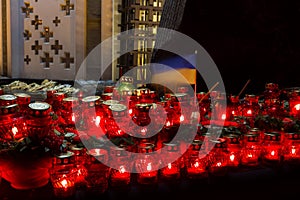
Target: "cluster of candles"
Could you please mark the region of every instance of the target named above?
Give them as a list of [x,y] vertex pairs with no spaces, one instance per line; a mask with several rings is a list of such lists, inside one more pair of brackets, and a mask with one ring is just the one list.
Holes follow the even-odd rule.
[[[275,130],[271,131],[261,130],[253,126],[244,134],[232,132],[215,136],[214,128],[206,130],[214,130],[210,132],[203,132],[202,127],[218,127],[218,121],[222,125],[235,125],[234,118],[241,116],[250,121],[260,114],[282,118],[288,116],[300,119],[300,96],[297,90],[289,91],[285,103],[281,98],[282,93],[277,84],[268,83],[262,96],[254,95],[245,95],[244,100],[237,96],[227,96],[217,91],[212,91],[208,93],[199,93],[195,96],[189,96],[185,88],[181,88],[176,94],[165,94],[163,99],[159,98],[157,93],[147,88],[120,91],[117,87],[112,86],[106,87],[100,96],[84,96],[81,92],[76,96],[68,97],[64,94],[48,90],[46,102],[30,103],[30,96],[25,94],[0,95],[0,118],[1,140],[9,138],[17,139],[25,136],[21,133],[32,134],[41,133],[38,137],[43,137],[49,130],[49,117],[52,112],[58,116],[58,120],[50,126],[55,126],[65,134],[65,139],[70,140],[68,132],[72,131],[80,136],[82,140],[86,138],[106,138],[113,141],[119,138],[125,138],[134,142],[131,143],[122,142],[116,145],[107,145],[105,141],[99,146],[90,148],[70,146],[68,151],[54,156],[53,165],[49,172],[55,195],[65,197],[73,195],[77,187],[86,187],[89,191],[104,193],[109,186],[116,187],[129,185],[134,177],[132,171],[136,172],[136,181],[140,184],[155,184],[160,180],[175,181],[185,177],[192,179],[205,178],[211,175],[224,175],[231,169],[238,169],[242,166],[257,166],[261,165],[278,166],[283,163],[300,164],[300,133],[296,132],[290,133]],[[187,127],[196,121],[199,128],[191,144],[184,141],[172,141],[179,127]],[[130,152],[134,152],[137,157],[132,158]],[[32,131],[23,131],[24,127]],[[288,109],[283,105],[288,102]],[[16,107],[20,108],[16,115]],[[154,135],[153,130],[158,130]],[[29,113],[29,117],[25,117]]]

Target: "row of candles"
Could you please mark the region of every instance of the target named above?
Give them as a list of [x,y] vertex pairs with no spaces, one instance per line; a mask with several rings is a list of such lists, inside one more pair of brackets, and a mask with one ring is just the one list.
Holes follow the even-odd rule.
[[[119,91],[114,87],[106,87],[102,96],[91,96],[83,97],[81,93],[75,97],[68,97],[64,94],[53,91],[47,91],[47,99],[43,102],[31,103],[29,94],[0,95],[1,140],[18,139],[27,135],[34,137],[45,137],[53,125],[63,133],[71,131],[78,134],[100,138],[105,136],[109,139],[122,138],[134,138],[134,144],[130,145],[88,149],[84,148],[70,147],[69,151],[54,156],[53,166],[50,170],[52,184],[56,196],[66,197],[74,194],[77,185],[84,186],[91,190],[102,193],[107,190],[109,184],[113,186],[127,185],[132,182],[132,171],[137,171],[137,182],[141,184],[157,183],[160,178],[164,180],[177,180],[185,176],[192,179],[197,178],[206,178],[209,174],[216,175],[225,174],[228,169],[237,169],[241,166],[257,166],[261,164],[267,164],[296,163],[300,162],[300,133],[267,132],[253,128],[245,134],[241,135],[234,133],[223,135],[219,138],[214,138],[213,133],[204,133],[197,132],[195,140],[190,145],[181,140],[174,143],[169,142],[175,134],[178,127],[191,124],[191,116],[194,116],[193,97],[188,96],[184,89],[175,94],[165,94],[164,100],[159,100],[155,91],[144,88],[131,91]],[[280,114],[298,117],[300,112],[298,108],[300,104],[299,96],[293,91],[290,95],[288,112],[284,111],[282,103],[279,98],[280,94],[277,84],[267,84],[263,103],[259,102],[259,96],[247,94],[242,102],[237,96],[230,96],[227,107],[223,102],[227,97],[217,92],[197,94],[199,114],[196,123],[203,124],[211,119],[230,121],[236,116],[243,116],[249,118],[253,118],[261,112],[265,114]],[[148,153],[137,158],[128,157],[130,151],[137,153]],[[167,157],[162,159],[152,152],[159,152],[162,147],[167,147],[162,149]],[[159,130],[158,137],[147,137],[152,135],[151,130]],[[110,163],[109,160],[115,157],[119,158],[117,163]],[[51,116],[54,112],[59,119],[53,122]],[[216,109],[215,116],[212,116],[212,107]],[[111,168],[103,163],[109,163],[115,167]],[[154,121],[150,127],[146,125]],[[64,139],[69,140],[66,134]],[[132,159],[135,163],[129,163]],[[173,163],[173,158],[177,158]]]
[[[158,150],[159,154],[153,154],[156,148],[153,143],[139,143],[138,148],[140,153],[148,153],[135,155],[137,158],[132,158],[128,152],[128,147],[105,146],[93,149],[77,148],[72,148],[70,152],[61,154],[54,158],[54,163],[51,178],[56,196],[64,196],[74,194],[76,187],[84,187],[89,191],[100,193],[105,192],[110,186],[115,188],[128,186],[134,182],[144,185],[156,184],[160,181],[173,182],[180,180],[184,178],[191,179],[204,179],[210,176],[223,176],[232,171],[236,171],[243,167],[279,167],[283,164],[300,164],[300,133],[293,133],[265,132],[254,129],[242,136],[235,134],[227,134],[217,139],[209,139],[207,144],[201,140],[195,140],[188,146],[187,151],[182,152],[182,145],[188,145],[184,143],[164,143],[164,149]],[[214,146],[209,152],[206,148],[210,143]],[[205,137],[210,137],[207,132]],[[109,163],[110,167],[103,163]]]

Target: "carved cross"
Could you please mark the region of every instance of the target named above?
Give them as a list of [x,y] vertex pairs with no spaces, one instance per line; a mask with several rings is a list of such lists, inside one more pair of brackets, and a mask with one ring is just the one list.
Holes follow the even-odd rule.
[[24,62],[28,65],[31,61],[31,59],[27,54],[25,58],[24,57]]
[[50,67],[50,63],[53,63],[53,57],[50,57],[50,54],[48,52],[44,52],[45,57],[41,57],[41,62],[44,63],[45,63],[45,68],[49,68]]
[[44,32],[40,32],[42,38],[44,38],[44,42],[46,43],[50,41],[49,40],[52,36],[53,38],[53,32],[50,32],[50,31],[49,27],[44,27]]
[[30,17],[30,13],[33,13],[33,7],[30,6],[30,3],[26,2],[24,2],[25,6],[26,7],[21,7],[23,13],[25,13],[25,18],[29,18]]
[[56,25],[54,26],[58,26],[59,23],[61,23],[61,20],[56,16],[54,20],[53,19],[53,23]]
[[69,52],[65,52],[65,57],[61,57],[61,63],[65,63],[65,68],[68,69],[70,68],[71,63],[74,63],[74,57],[70,57],[70,53]]
[[38,55],[39,54],[39,50],[42,50],[42,45],[39,45],[39,41],[37,40],[35,40],[35,45],[33,45],[32,44],[31,49],[35,51],[35,55]]
[[51,50],[54,50],[56,55],[59,53],[59,50],[62,50],[63,46],[59,44],[59,40],[55,40],[55,44],[53,45],[51,45]]
[[23,34],[25,39],[27,40],[31,39],[29,38],[32,37],[32,34],[29,30],[25,30]]
[[71,5],[70,0],[65,0],[66,4],[64,5],[61,4],[61,7],[62,11],[66,11],[66,15],[70,15],[71,10],[74,10],[74,4],[72,4]]
[[34,25],[35,26],[35,30],[38,30],[40,24],[41,26],[42,24],[42,20],[39,19],[38,15],[35,15],[35,19],[31,21],[31,25]]

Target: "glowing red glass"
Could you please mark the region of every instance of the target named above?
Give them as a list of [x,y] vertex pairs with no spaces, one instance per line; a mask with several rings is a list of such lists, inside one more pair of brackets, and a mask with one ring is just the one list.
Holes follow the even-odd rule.
[[283,150],[283,159],[285,163],[295,164],[299,164],[300,162],[300,133],[296,132],[294,133],[286,133],[285,136],[286,137],[284,141]]
[[241,151],[241,164],[247,166],[257,166],[260,164],[259,161],[261,154],[261,147],[258,134],[245,134],[243,138],[243,145]]
[[164,143],[163,146],[162,155],[164,159],[163,158],[162,165],[165,166],[161,169],[160,170],[160,177],[165,180],[175,180],[179,179],[181,174],[180,173],[181,165],[179,145],[176,143]]
[[155,154],[151,153],[154,151],[155,145],[151,143],[143,143],[138,146],[138,150],[139,154],[137,154],[137,158],[135,163],[135,167],[138,174],[137,175],[137,182],[140,184],[156,184],[158,180],[158,171],[160,164],[159,158]]

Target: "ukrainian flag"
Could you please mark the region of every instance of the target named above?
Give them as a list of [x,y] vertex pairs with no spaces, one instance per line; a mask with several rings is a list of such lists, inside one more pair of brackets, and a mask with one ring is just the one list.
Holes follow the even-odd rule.
[[191,85],[196,84],[196,54],[191,54],[183,57],[179,56],[173,56],[167,59],[158,62],[159,65],[151,69],[152,81],[154,83],[161,82],[165,82],[169,84],[167,85],[173,85],[173,89],[177,88],[177,86],[182,85],[190,84]]

